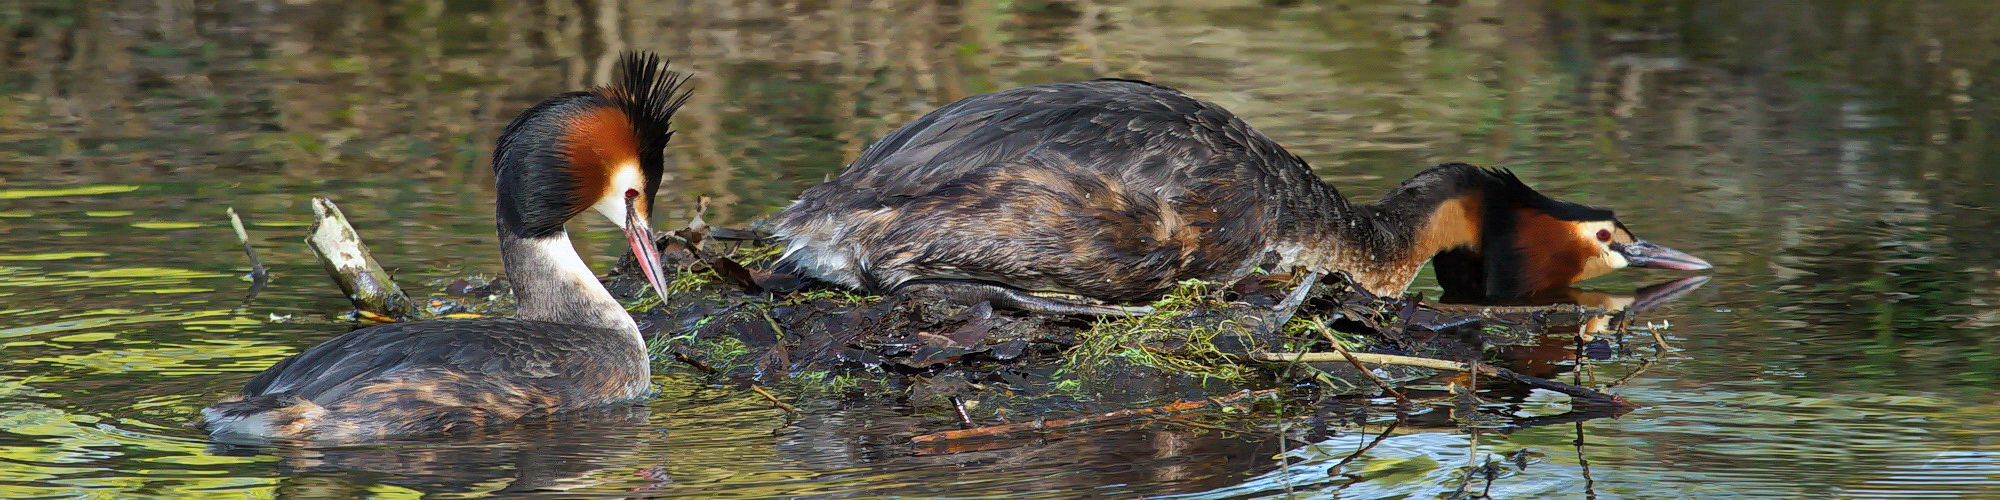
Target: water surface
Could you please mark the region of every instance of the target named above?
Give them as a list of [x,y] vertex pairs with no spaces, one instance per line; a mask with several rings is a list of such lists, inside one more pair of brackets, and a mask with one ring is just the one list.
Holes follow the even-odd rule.
[[[79,6],[31,1],[0,6],[0,450],[0,497],[253,495],[352,496],[477,495],[551,490],[610,495],[847,496],[1128,495],[1618,497],[2000,497],[2000,185],[2000,4],[1977,2],[1471,0],[1456,2],[1003,2],[849,1],[209,3],[113,2]],[[740,390],[681,375],[660,375],[661,397],[645,405],[512,431],[494,439],[268,453],[220,449],[181,424],[274,361],[349,329],[346,304],[301,243],[310,196],[334,197],[405,284],[500,270],[492,244],[489,144],[512,114],[546,95],[605,81],[616,51],[655,49],[695,72],[696,98],[679,118],[661,220],[681,220],[696,196],[715,196],[711,220],[736,225],[768,214],[897,125],[959,97],[1033,83],[1112,76],[1152,79],[1227,106],[1307,160],[1348,195],[1367,200],[1421,167],[1451,160],[1510,167],[1548,194],[1615,207],[1638,234],[1714,261],[1714,282],[1649,317],[1679,349],[1574,367],[1583,382],[1632,378],[1616,391],[1644,407],[1621,417],[1500,432],[1441,425],[1404,427],[1337,472],[1327,468],[1376,438],[1383,420],[1311,443],[1183,428],[1127,428],[999,451],[913,457],[906,436],[952,426],[943,412],[883,398],[805,398],[794,421]],[[229,231],[224,207],[240,210],[275,280],[246,305],[246,262]],[[602,231],[577,231],[583,252],[605,265],[622,242]],[[1614,294],[1672,276],[1632,270],[1589,283]],[[1567,399],[1539,392],[1515,404],[1521,416],[1562,414]]]

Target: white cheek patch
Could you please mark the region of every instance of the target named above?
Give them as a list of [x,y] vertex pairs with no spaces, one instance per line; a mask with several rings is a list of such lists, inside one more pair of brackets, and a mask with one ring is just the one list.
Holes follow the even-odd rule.
[[644,176],[636,162],[628,162],[613,167],[610,181],[598,201],[591,207],[619,227],[624,228],[626,224],[626,200],[625,193],[629,191],[644,192]]
[[1615,223],[1608,221],[1576,223],[1579,238],[1594,243],[1598,251],[1598,258],[1607,269],[1622,269],[1629,265],[1628,260],[1621,254],[1611,249],[1609,241],[1601,241],[1597,239],[1597,234],[1601,231],[1610,231],[1615,235],[1617,231]]

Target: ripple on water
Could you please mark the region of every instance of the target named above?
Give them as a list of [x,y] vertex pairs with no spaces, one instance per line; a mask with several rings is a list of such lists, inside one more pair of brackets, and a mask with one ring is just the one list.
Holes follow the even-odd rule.
[[[1221,498],[1307,491],[1307,496],[1376,497],[1429,497],[1489,489],[1496,498],[1575,497],[1590,491],[1598,495],[1652,497],[1757,496],[1780,497],[1862,496],[1887,498],[1950,495],[1990,495],[2000,491],[2000,451],[1956,449],[1951,443],[2000,441],[2000,427],[1980,424],[2000,420],[2000,409],[1919,396],[1847,394],[1824,397],[1805,397],[1743,391],[1688,392],[1655,388],[1628,392],[1627,397],[1659,405],[1614,419],[1480,435],[1476,452],[1471,435],[1423,433],[1390,436],[1337,472],[1328,469],[1377,437],[1366,433],[1349,433],[1288,452],[1298,462],[1233,486],[1181,498]],[[1490,487],[1482,477],[1467,486],[1467,464],[1500,461]],[[1504,458],[1524,451],[1534,457],[1524,469]]]

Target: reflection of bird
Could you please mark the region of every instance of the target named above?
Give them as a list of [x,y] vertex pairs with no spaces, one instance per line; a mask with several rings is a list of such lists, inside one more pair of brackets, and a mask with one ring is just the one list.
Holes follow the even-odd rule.
[[669,72],[655,55],[628,54],[620,61],[621,77],[615,85],[554,96],[521,113],[504,131],[495,150],[498,233],[505,271],[519,301],[516,317],[446,320],[384,325],[349,332],[282,361],[251,380],[240,393],[203,410],[202,427],[218,440],[240,442],[292,439],[326,442],[357,441],[396,435],[430,434],[490,427],[528,417],[637,399],[649,394],[649,366],[638,327],[577,254],[562,226],[575,215],[594,209],[624,229],[649,281],[661,293],[665,292],[648,217],[662,171],[670,119],[686,97],[679,89],[685,79]]
[[[428,495],[490,496],[589,489],[630,480],[623,474],[637,458],[653,452],[652,441],[644,438],[660,427],[648,424],[651,411],[644,404],[624,404],[564,414],[562,418],[543,419],[481,433],[480,439],[402,439],[359,446],[262,448],[217,444],[210,447],[212,453],[235,456],[275,456],[274,471],[279,478],[274,490],[277,497],[363,497],[378,483],[412,489]],[[365,483],[325,480],[328,473],[369,478]]]
[[891,132],[832,181],[810,189],[769,223],[773,233],[787,245],[783,265],[822,280],[877,293],[929,287],[961,297],[1045,312],[1111,314],[1145,310],[1093,303],[1147,301],[1186,278],[1234,283],[1271,259],[1279,267],[1348,272],[1377,294],[1400,294],[1425,262],[1442,253],[1439,271],[1457,273],[1445,286],[1479,291],[1479,295],[1511,296],[1560,287],[1626,266],[1702,269],[1709,265],[1689,255],[1639,241],[1607,210],[1558,201],[1539,194],[1508,172],[1450,163],[1423,171],[1371,204],[1352,203],[1316,177],[1304,162],[1226,110],[1166,87],[1126,79],[1026,86],[958,101]]
[[[1542,328],[1550,334],[1539,336],[1533,344],[1496,346],[1492,347],[1500,363],[1521,374],[1546,378],[1574,369],[1579,355],[1601,360],[1612,356],[1609,344],[1595,336],[1618,329],[1634,318],[1690,294],[1711,279],[1705,276],[1691,276],[1640,288],[1630,293],[1614,293],[1565,287],[1506,302],[1508,307],[1485,309],[1484,315],[1507,321],[1517,317],[1522,322],[1546,321]],[[1542,306],[1576,305],[1602,312],[1575,316],[1572,321],[1560,319],[1561,315],[1543,315],[1549,311]],[[1454,311],[1483,309],[1479,304],[1437,304],[1439,308]],[[1577,342],[1585,343],[1580,350]]]

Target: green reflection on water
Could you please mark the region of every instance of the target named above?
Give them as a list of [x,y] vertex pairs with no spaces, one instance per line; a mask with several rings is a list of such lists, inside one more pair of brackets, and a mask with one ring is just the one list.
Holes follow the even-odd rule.
[[49,261],[100,257],[109,255],[102,252],[89,252],[69,252],[26,254],[16,254],[12,255],[0,254],[0,261]]
[[137,222],[129,225],[132,227],[142,229],[185,229],[203,227],[205,224],[193,222]]
[[136,185],[95,185],[64,188],[36,189],[0,189],[0,199],[19,199],[49,197],[62,197],[100,195],[130,192],[141,188]]

